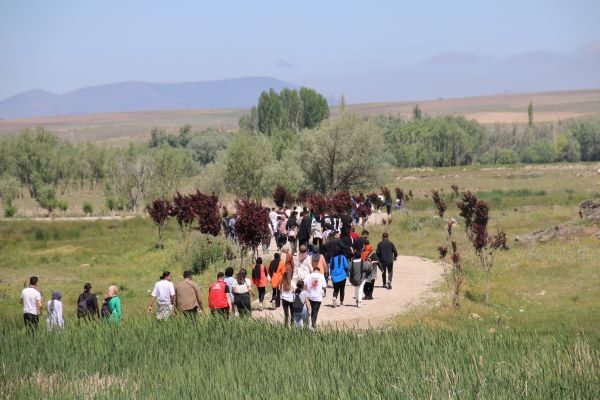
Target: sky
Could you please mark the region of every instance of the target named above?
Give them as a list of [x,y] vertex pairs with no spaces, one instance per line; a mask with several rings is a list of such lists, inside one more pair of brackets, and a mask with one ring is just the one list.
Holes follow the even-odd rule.
[[600,1],[596,0],[410,1],[211,1],[77,1],[43,0],[15,1],[3,0],[0,4],[0,99],[31,89],[41,89],[60,94],[86,86],[126,81],[171,82],[201,81],[251,76],[267,76],[315,88],[328,97],[344,95],[348,103],[423,99],[566,89],[600,88]]

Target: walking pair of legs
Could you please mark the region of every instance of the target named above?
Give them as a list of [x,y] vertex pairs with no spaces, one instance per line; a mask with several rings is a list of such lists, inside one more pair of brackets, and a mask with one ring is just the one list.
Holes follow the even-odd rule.
[[[393,263],[385,263],[383,264],[382,265],[382,271],[383,287],[388,287],[386,288],[391,289],[393,274]],[[387,281],[386,278],[386,274],[387,276]]]
[[333,295],[333,305],[336,306],[337,304],[338,295],[339,295],[340,305],[343,305],[344,301],[345,293],[346,279],[343,280],[338,282],[333,282],[333,286],[334,290]]
[[364,295],[364,289],[366,282],[367,281],[363,279],[359,285],[355,287],[355,296],[357,304],[357,307],[362,307],[362,303]]

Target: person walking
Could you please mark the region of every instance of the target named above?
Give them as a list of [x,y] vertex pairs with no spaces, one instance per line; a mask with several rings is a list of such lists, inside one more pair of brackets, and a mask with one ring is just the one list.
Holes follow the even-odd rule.
[[293,276],[295,266],[294,257],[290,249],[290,245],[286,245],[282,248],[282,252],[285,257],[284,263],[285,269],[286,271],[290,273],[290,276]]
[[209,308],[212,316],[218,316],[228,318],[232,309],[232,306],[229,288],[225,280],[224,272],[217,272],[217,281],[212,284],[209,289]]
[[294,273],[292,277],[292,286],[295,288],[298,281],[303,281],[313,270],[310,256],[306,245],[301,245],[299,251],[298,258],[294,269]]
[[49,332],[53,331],[62,330],[64,327],[63,309],[63,305],[61,301],[61,293],[58,291],[54,291],[52,294],[52,299],[48,301],[47,305],[48,315],[46,322],[46,327]]
[[172,277],[170,271],[165,271],[160,277],[158,282],[156,282],[151,295],[148,307],[148,313],[152,312],[154,302],[156,299],[157,305],[157,309],[156,316],[157,320],[167,320],[173,313],[173,307],[175,295],[175,289],[172,281]]
[[118,296],[118,289],[116,285],[111,285],[108,289],[102,306],[101,313],[102,317],[105,321],[112,322],[118,324],[122,321],[123,317],[120,298]]
[[379,261],[376,253],[371,252],[367,257],[366,261],[369,261],[371,264],[371,268],[370,273],[367,274],[366,281],[364,287],[364,300],[373,300],[373,294],[375,282],[379,265]]
[[298,241],[300,246],[307,246],[310,238],[312,225],[312,220],[310,215],[308,212],[302,211],[300,214],[301,219],[300,226],[298,232]]
[[263,261],[261,257],[257,257],[255,265],[252,270],[252,278],[253,284],[257,287],[259,299],[259,311],[263,311],[264,307],[264,301],[266,292],[267,280],[267,272],[266,268],[263,264]]
[[29,286],[21,291],[20,302],[23,306],[23,313],[24,325],[28,332],[29,333],[34,333],[39,325],[39,319],[42,313],[42,297],[37,287],[38,281],[38,276],[31,276],[29,280]]
[[395,245],[389,240],[389,236],[387,232],[382,233],[382,240],[377,246],[376,253],[380,263],[380,267],[382,270],[382,278],[383,282],[382,287],[387,287],[390,291],[392,288],[393,268],[393,264],[396,260],[398,255]]
[[311,326],[312,330],[316,329],[318,315],[323,299],[324,292],[327,286],[324,276],[319,270],[318,265],[313,272],[304,280],[304,287],[307,291],[307,295],[310,305]]
[[355,288],[355,296],[357,307],[360,308],[363,306],[363,298],[365,297],[364,290],[368,277],[370,277],[372,269],[372,265],[371,262],[362,260],[359,254],[356,254],[350,268],[350,279],[351,283]]
[[242,268],[239,271],[233,284],[232,289],[235,296],[235,300],[237,309],[240,317],[247,317],[251,316],[251,295],[253,298],[254,294],[252,286],[252,282],[246,276],[246,269]]
[[234,280],[235,282],[234,273],[234,268],[232,267],[227,267],[225,270],[225,277],[224,281],[225,281],[229,289],[229,295],[231,300],[232,308],[232,313],[235,312],[235,301],[232,289],[233,285]]
[[97,296],[92,290],[92,286],[89,282],[84,284],[83,291],[79,296],[77,302],[77,315],[78,319],[100,319],[100,312],[98,304]]
[[192,318],[196,318],[200,310],[204,314],[204,310],[203,303],[200,294],[200,290],[196,282],[192,281],[193,273],[190,271],[185,271],[183,275],[184,279],[176,285],[175,291],[174,306],[179,311],[186,317]]
[[321,246],[323,242],[323,227],[322,214],[320,215],[315,215],[311,222],[311,234],[313,239],[312,242],[313,246]]
[[288,241],[290,245],[291,249],[292,255],[295,255],[297,250],[298,236],[297,238],[298,231],[298,227],[296,215],[297,215],[296,211],[292,211],[291,215],[286,224]]
[[293,303],[293,291],[292,280],[290,274],[286,271],[283,276],[280,286],[281,299],[283,307],[284,313],[284,325],[287,326],[289,321],[291,327],[293,320],[293,311],[292,307]]
[[273,310],[279,307],[281,302],[280,293],[280,286],[283,276],[285,272],[285,267],[279,253],[275,253],[274,258],[271,262],[269,268],[269,275],[271,279],[272,295],[271,305]]
[[309,322],[308,317],[311,313],[311,309],[310,302],[308,298],[308,292],[304,288],[304,281],[298,281],[293,296],[292,308],[293,312],[293,319],[296,327],[301,328],[303,323],[304,327],[307,328],[309,327]]

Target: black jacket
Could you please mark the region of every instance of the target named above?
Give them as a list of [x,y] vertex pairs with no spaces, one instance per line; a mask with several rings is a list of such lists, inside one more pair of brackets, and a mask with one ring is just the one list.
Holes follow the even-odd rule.
[[[83,292],[78,298],[77,307],[77,314],[79,318],[86,317],[92,317],[90,318],[100,317],[99,307],[96,294],[91,293],[87,292]],[[80,309],[80,303],[85,305],[84,309]]]
[[327,263],[333,258],[340,255],[347,255],[351,247],[349,247],[345,244],[338,238],[327,241],[326,247],[326,256],[325,256]]
[[379,259],[382,264],[389,264],[393,263],[398,254],[394,244],[387,239],[383,239],[377,246],[376,253]]
[[310,217],[311,216],[305,216],[301,221],[301,222],[298,234],[298,238],[301,243],[304,243],[309,241],[312,224],[312,221]]

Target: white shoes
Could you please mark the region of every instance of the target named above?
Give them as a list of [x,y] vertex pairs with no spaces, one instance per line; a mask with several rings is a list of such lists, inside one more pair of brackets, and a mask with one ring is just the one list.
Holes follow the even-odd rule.
[[358,308],[362,308],[363,304],[363,302],[361,301],[357,301],[357,306]]
[[338,306],[337,299],[334,297],[332,300],[332,304],[334,308]]

